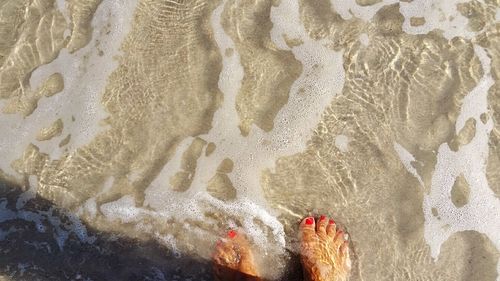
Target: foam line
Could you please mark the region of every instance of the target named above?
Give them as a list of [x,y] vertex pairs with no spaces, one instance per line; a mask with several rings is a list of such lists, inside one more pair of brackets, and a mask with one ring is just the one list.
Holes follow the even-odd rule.
[[[457,119],[456,126],[458,132],[469,118],[474,118],[476,122],[476,133],[472,140],[467,144],[460,147],[458,151],[452,151],[446,142],[441,145],[438,150],[436,167],[432,176],[430,191],[424,194],[423,203],[424,219],[424,237],[431,250],[431,254],[434,259],[438,258],[441,246],[451,235],[460,231],[473,230],[484,234],[492,241],[496,248],[500,250],[500,201],[489,186],[486,176],[486,168],[489,149],[489,136],[493,128],[493,122],[491,118],[485,123],[481,122],[480,115],[488,112],[487,99],[488,91],[494,83],[491,73],[491,61],[485,50],[477,45],[474,45],[474,50],[481,63],[484,74],[473,90],[464,98],[460,114]],[[455,182],[460,175],[464,176],[470,187],[469,203],[457,209],[451,200],[450,193]],[[421,181],[419,176],[409,162],[415,158],[396,143],[395,148],[408,171],[416,176]],[[438,216],[433,215],[432,209],[437,210]],[[497,269],[500,277],[500,265],[497,265]]]
[[[400,2],[400,11],[403,15],[405,19],[403,25],[403,29],[406,33],[413,34],[426,34],[435,29],[443,31],[443,36],[448,39],[458,36],[470,39],[477,35],[468,29],[468,19],[459,13],[456,5],[460,3],[470,2],[471,1],[457,0],[441,0],[437,1],[433,0],[415,0],[410,2]],[[410,26],[410,17],[423,17],[425,20],[425,24],[418,26]]]
[[384,6],[399,2],[400,1],[394,0],[384,0],[378,3],[372,5],[366,6],[361,6],[357,4],[355,0],[330,0],[331,4],[333,8],[343,19],[347,20],[352,18],[353,16],[357,18],[361,19],[365,21],[370,21],[373,17],[378,11],[380,9]]
[[[37,109],[29,116],[25,118],[17,114],[13,115],[2,114],[0,125],[0,154],[2,158],[0,169],[14,177],[17,173],[10,167],[10,163],[22,156],[24,149],[32,142],[38,146],[41,152],[49,153],[52,160],[58,158],[63,154],[64,150],[59,148],[58,143],[68,134],[72,135],[71,141],[67,147],[70,151],[89,143],[102,128],[97,124],[108,115],[101,106],[101,95],[107,82],[107,78],[116,67],[118,63],[112,58],[119,53],[119,48],[130,28],[133,14],[137,1],[104,1],[99,6],[91,23],[99,28],[94,28],[91,42],[85,47],[70,55],[67,49],[63,49],[55,60],[48,64],[39,67],[31,74],[30,83],[32,89],[39,87],[46,78],[57,72],[64,74],[64,90],[49,98],[43,98],[39,101]],[[56,118],[63,118],[64,128],[61,137],[42,142],[34,141],[41,127],[47,124],[51,124]],[[104,51],[103,55],[99,56],[97,45]],[[109,23],[109,33],[101,27],[105,27]],[[59,8],[64,7],[63,3],[58,2]],[[72,122],[72,116],[76,118]]]
[[[202,157],[198,160],[197,169],[190,189],[183,193],[174,192],[168,189],[167,179],[170,174],[174,159],[168,163],[169,169],[164,169],[152,186],[146,190],[146,199],[145,204],[155,209],[157,213],[152,213],[143,209],[128,212],[127,208],[135,208],[131,198],[125,197],[115,202],[117,205],[104,204],[101,209],[110,219],[117,218],[125,222],[137,219],[132,217],[150,216],[174,217],[178,220],[189,218],[198,220],[203,219],[203,209],[208,208],[215,209],[235,217],[243,218],[243,226],[262,246],[266,239],[262,228],[255,224],[254,219],[257,218],[269,227],[278,243],[284,246],[284,237],[283,226],[267,209],[267,205],[262,196],[259,179],[263,170],[273,168],[276,160],[281,156],[295,154],[304,150],[322,113],[334,96],[340,93],[344,82],[344,71],[342,67],[342,53],[332,51],[324,46],[325,42],[317,42],[309,38],[300,21],[297,1],[282,1],[280,5],[271,9],[271,17],[273,27],[271,34],[272,40],[278,47],[292,51],[296,58],[302,62],[304,69],[303,74],[292,84],[289,101],[276,116],[273,131],[266,133],[254,125],[247,137],[242,136],[238,127],[238,116],[235,106],[235,98],[239,91],[244,72],[234,43],[221,26],[221,17],[226,1],[214,10],[211,20],[214,37],[223,58],[223,65],[218,84],[224,95],[222,107],[215,113],[211,131],[200,137],[209,142],[213,142],[217,148],[209,157]],[[228,175],[237,191],[237,200],[232,202],[222,202],[210,196],[206,191],[207,182],[213,177],[220,162],[227,157],[234,161],[234,170]],[[282,34],[303,41],[302,45],[289,48],[283,40]],[[233,49],[232,55],[225,55],[227,49]]]
[[[51,208],[47,211],[40,211],[34,212],[25,210],[21,208],[18,210],[12,210],[7,207],[7,201],[4,199],[0,199],[0,223],[15,220],[22,220],[34,223],[38,232],[42,233],[46,231],[46,225],[50,224],[55,231],[54,239],[56,240],[60,250],[63,250],[66,241],[71,233],[75,234],[81,242],[92,244],[96,238],[88,235],[85,227],[78,218],[70,214],[64,214],[71,222],[63,224],[58,216],[54,215],[55,208]],[[11,229],[7,232],[11,233],[16,231],[15,229]],[[4,232],[0,236],[4,238],[6,237],[6,233]]]
[[394,142],[394,148],[395,150],[398,154],[400,159],[404,166],[419,182],[422,186],[423,187],[425,186],[421,178],[416,169],[412,166],[412,162],[416,161],[415,157],[402,146],[398,143]]
[[[165,166],[160,174],[146,191],[145,205],[155,208],[156,213],[147,213],[137,210],[138,215],[149,215],[180,220],[187,218],[198,220],[204,219],[204,212],[205,208],[221,210],[233,216],[247,218],[244,224],[245,230],[252,232],[259,228],[252,220],[256,218],[267,224],[275,235],[275,240],[284,245],[284,236],[283,227],[279,221],[268,213],[263,205],[254,203],[250,204],[247,196],[250,190],[259,190],[258,180],[260,173],[255,164],[258,160],[248,147],[256,147],[256,143],[262,143],[262,135],[246,138],[241,135],[238,126],[238,115],[235,108],[235,98],[241,86],[241,81],[243,77],[243,69],[233,41],[225,32],[221,24],[221,16],[226,2],[224,2],[214,10],[211,20],[214,36],[223,58],[223,65],[218,84],[220,89],[224,94],[224,101],[219,110],[215,113],[212,128],[209,133],[200,137],[215,144],[217,148],[209,157],[202,156],[198,161],[197,169],[190,189],[184,193],[175,192],[168,188],[168,181],[180,161],[180,157],[175,157]],[[227,157],[234,161],[235,168],[231,176],[231,180],[240,193],[240,197],[234,202],[226,203],[211,197],[206,191],[207,182],[213,177],[220,162]],[[107,204],[100,207],[110,217],[114,217],[113,212],[108,208],[112,205]],[[224,55],[227,49],[233,49],[233,54],[229,56]],[[130,199],[124,198],[121,205],[131,203]],[[128,216],[122,212],[121,220],[129,220]],[[257,239],[262,244],[265,239],[261,234]],[[176,154],[181,155],[183,150],[181,145]],[[115,207],[114,210],[119,212],[127,209]],[[185,141],[187,146],[191,141]],[[247,189],[248,184],[252,187]]]

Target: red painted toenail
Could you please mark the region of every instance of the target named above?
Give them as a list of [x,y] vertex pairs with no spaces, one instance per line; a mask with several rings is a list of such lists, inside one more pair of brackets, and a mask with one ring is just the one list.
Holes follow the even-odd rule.
[[335,224],[335,222],[332,218],[331,220],[330,218],[329,223],[331,225]]
[[314,223],[314,219],[310,217],[305,220],[306,225],[312,225]]
[[327,216],[322,215],[321,215],[319,220],[322,221],[327,218],[325,217]]
[[236,231],[232,230],[231,229],[228,233],[228,237],[230,238],[234,238],[236,235],[237,234]]

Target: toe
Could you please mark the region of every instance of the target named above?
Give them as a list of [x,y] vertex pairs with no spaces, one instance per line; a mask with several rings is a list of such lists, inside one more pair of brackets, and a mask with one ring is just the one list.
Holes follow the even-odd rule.
[[344,257],[347,255],[348,255],[348,250],[349,252],[348,246],[349,248],[349,242],[346,240],[341,244],[340,249],[340,255]]
[[326,216],[322,215],[321,215],[318,220],[316,224],[316,230],[319,235],[325,235],[326,233],[326,228],[328,224],[328,219]]
[[335,240],[342,240],[343,242],[344,238],[344,234],[345,234],[343,230],[341,229],[337,229],[335,236]]
[[237,268],[240,261],[240,249],[238,236],[236,230],[230,230],[226,235],[226,237],[221,239],[217,241],[214,253],[213,258],[214,263],[229,267],[233,269]]
[[315,259],[315,254],[318,246],[319,238],[316,232],[314,218],[312,217],[306,217],[301,223],[299,227],[299,235],[300,247],[301,259],[305,260]]
[[351,262],[349,254],[349,241],[346,240],[342,245],[339,252],[340,254],[341,264],[342,264],[345,271],[349,272],[351,269]]
[[241,259],[252,259],[252,253],[250,248],[250,244],[248,240],[244,234],[233,230],[229,231],[228,236],[236,246],[240,255]]
[[[234,230],[230,230],[227,234],[227,238],[225,239],[231,247],[231,254],[233,259],[237,265],[237,271],[246,275],[251,276],[258,276],[258,274],[253,255],[251,249],[250,243],[244,233],[240,231]],[[227,279],[230,280],[241,280],[239,279]],[[256,280],[261,280],[257,278]]]
[[330,219],[326,228],[327,235],[328,235],[333,238],[334,236],[335,238],[336,230],[336,224],[334,220],[332,219]]
[[303,219],[299,227],[299,238],[302,242],[311,240],[315,237],[316,237],[315,225],[315,221],[313,217],[308,217],[304,219]]
[[333,246],[337,249],[342,245],[345,240],[344,236],[345,234],[344,230],[338,229],[334,237]]

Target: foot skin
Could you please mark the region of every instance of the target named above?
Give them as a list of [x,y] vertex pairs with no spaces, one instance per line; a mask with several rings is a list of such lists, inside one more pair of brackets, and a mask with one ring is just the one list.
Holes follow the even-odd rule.
[[218,241],[213,258],[214,271],[215,279],[219,281],[262,281],[258,276],[252,252],[250,248],[249,243],[244,234],[231,230],[227,233],[227,238],[224,238]]
[[305,218],[301,223],[299,229],[299,234],[301,258],[301,262],[303,267],[305,281],[342,281],[347,280],[351,267],[351,262],[349,256],[349,252],[347,236],[342,230],[337,229],[334,221],[322,215],[317,221],[311,217]]

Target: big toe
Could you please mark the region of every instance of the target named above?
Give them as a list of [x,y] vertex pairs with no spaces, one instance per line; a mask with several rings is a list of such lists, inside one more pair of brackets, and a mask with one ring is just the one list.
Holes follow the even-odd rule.
[[[227,234],[227,238],[221,239],[217,243],[213,257],[214,273],[217,280],[225,281],[228,280],[243,280],[243,277],[252,277],[257,276],[256,268],[254,264],[253,258],[249,243],[244,234],[238,233],[231,229]],[[259,279],[250,279],[253,280],[261,280]]]
[[299,227],[299,233],[300,249],[301,257],[307,259],[314,258],[315,253],[318,246],[319,238],[316,232],[315,222],[313,217],[308,217],[303,219]]
[[316,230],[315,221],[313,217],[307,217],[301,221],[299,228],[299,238],[301,242],[301,243],[314,241],[317,240]]

